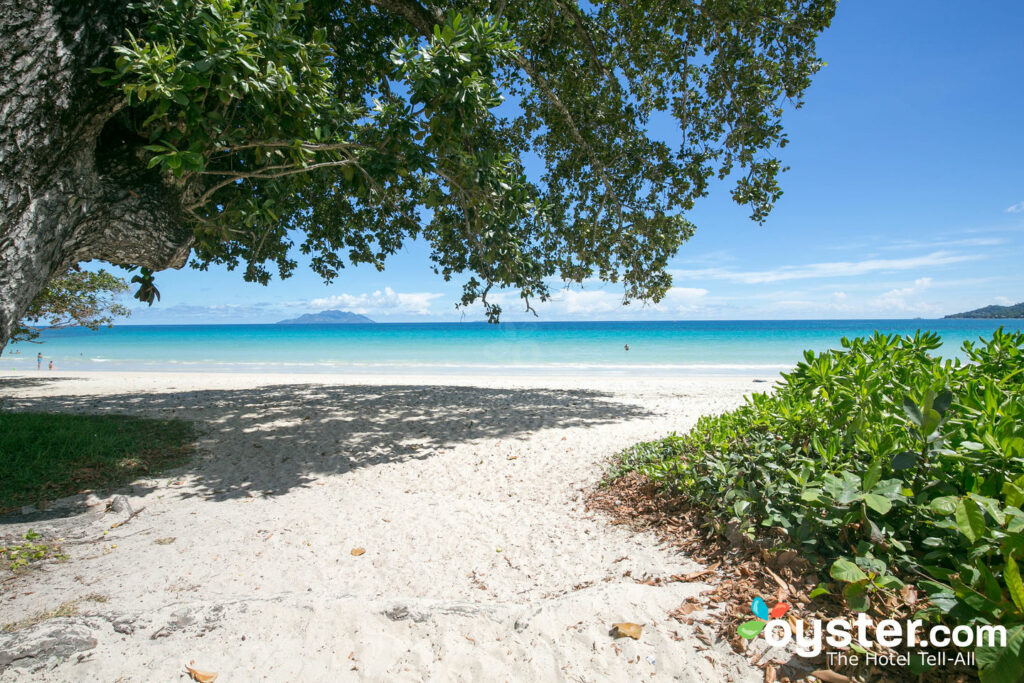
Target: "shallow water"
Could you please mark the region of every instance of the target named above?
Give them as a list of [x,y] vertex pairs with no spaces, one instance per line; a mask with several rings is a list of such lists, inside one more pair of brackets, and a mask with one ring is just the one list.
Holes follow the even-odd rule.
[[77,329],[43,331],[40,344],[20,343],[5,350],[0,370],[36,371],[35,354],[43,352],[45,369],[51,359],[59,370],[118,370],[351,373],[566,374],[774,374],[797,364],[804,349],[822,350],[839,347],[841,338],[866,335],[878,330],[888,333],[910,334],[919,329],[939,332],[944,340],[940,355],[959,358],[961,342],[989,336],[998,326],[1020,330],[1022,320],[907,320],[694,321],[666,322],[580,322],[392,324],[340,325],[204,325],[158,326],[122,325],[96,331]]

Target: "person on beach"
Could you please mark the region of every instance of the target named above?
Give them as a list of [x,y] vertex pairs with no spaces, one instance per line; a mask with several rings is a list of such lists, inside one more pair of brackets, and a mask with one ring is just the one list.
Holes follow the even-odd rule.
[[41,366],[43,358],[41,352],[37,354],[37,370],[41,370]]
[[49,363],[48,367],[50,371],[54,370],[54,364],[52,360],[50,360]]

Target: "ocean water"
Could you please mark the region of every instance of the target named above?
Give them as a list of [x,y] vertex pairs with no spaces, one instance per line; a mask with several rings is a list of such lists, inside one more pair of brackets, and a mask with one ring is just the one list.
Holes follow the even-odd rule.
[[120,326],[98,330],[72,329],[44,331],[38,343],[9,345],[0,361],[0,372],[36,372],[36,353],[44,353],[43,371],[52,359],[58,370],[357,373],[562,374],[749,374],[774,375],[798,363],[804,349],[824,350],[839,347],[841,338],[871,334],[875,330],[906,335],[919,329],[937,331],[943,338],[942,356],[959,357],[961,342],[989,336],[998,326],[1020,330],[1022,320],[899,320],[607,322],[451,323],[447,324]]

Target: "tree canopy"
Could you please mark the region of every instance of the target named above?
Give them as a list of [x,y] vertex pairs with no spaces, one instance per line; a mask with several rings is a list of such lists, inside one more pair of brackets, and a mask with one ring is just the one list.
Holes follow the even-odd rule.
[[13,334],[12,341],[30,341],[38,337],[40,326],[44,325],[53,328],[80,326],[95,330],[104,325],[111,326],[115,318],[131,315],[129,309],[118,302],[118,298],[129,289],[128,283],[104,270],[89,272],[72,269],[68,272],[51,280],[32,302]]
[[139,297],[150,302],[157,295],[152,272],[191,263],[201,270],[220,263],[259,283],[292,272],[300,253],[328,283],[350,262],[383,268],[387,258],[413,239],[427,243],[435,272],[464,284],[463,305],[482,300],[491,321],[501,313],[485,296],[494,288],[519,291],[526,304],[548,296],[551,282],[621,281],[625,300],[659,300],[672,285],[666,263],[695,229],[686,216],[718,179],[732,184],[732,198],[762,222],[779,197],[784,108],[796,106],[821,64],[814,41],[831,21],[837,0],[522,0],[466,0],[425,4],[412,0],[78,0],[0,0],[0,64],[7,75],[0,94],[0,347],[46,281],[80,262],[95,259],[141,269]]
[[[834,14],[834,0],[707,0],[700,2],[601,1],[581,6],[572,0],[455,3],[433,7],[405,1],[311,0],[150,0],[134,5],[147,19],[117,47],[116,64],[100,70],[105,86],[121,89],[125,105],[118,117],[126,130],[143,141],[138,152],[182,189],[187,219],[195,232],[195,265],[243,266],[246,279],[266,283],[274,265],[283,277],[297,265],[288,252],[295,243],[328,282],[349,262],[382,266],[410,238],[422,237],[430,243],[435,270],[446,278],[467,272],[464,303],[476,301],[493,286],[516,288],[526,298],[547,296],[549,278],[578,282],[591,277],[624,282],[625,297],[658,300],[670,287],[665,263],[694,229],[685,214],[716,177],[734,176],[733,198],[761,222],[779,196],[777,150],[787,143],[780,121],[786,101],[795,106],[820,64],[813,45]],[[529,178],[524,168],[531,157],[544,164],[541,178]]]

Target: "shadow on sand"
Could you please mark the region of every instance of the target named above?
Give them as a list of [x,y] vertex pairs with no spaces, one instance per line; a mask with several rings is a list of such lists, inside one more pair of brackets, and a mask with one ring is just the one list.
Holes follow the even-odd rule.
[[[135,415],[166,419],[175,418],[195,421],[199,439],[199,456],[190,466],[174,472],[194,478],[180,495],[222,500],[252,495],[281,495],[296,487],[309,486],[318,476],[348,472],[354,469],[427,458],[456,445],[475,442],[485,449],[502,439],[523,436],[541,429],[567,429],[625,421],[652,414],[642,407],[612,400],[612,394],[588,390],[512,389],[435,385],[334,385],[294,384],[265,386],[251,389],[20,398],[10,397],[4,401],[8,409]],[[150,491],[148,482],[134,485],[136,495]],[[0,380],[0,397],[12,383]]]

